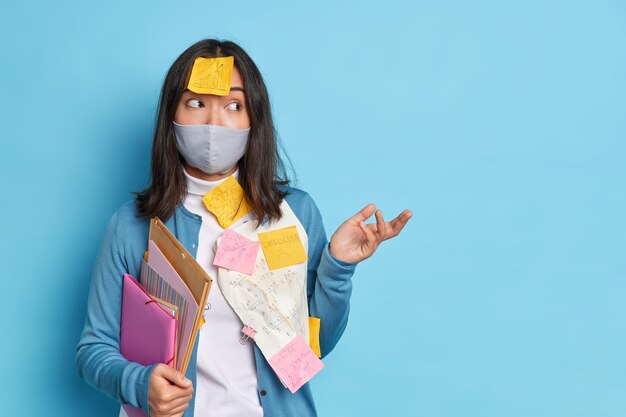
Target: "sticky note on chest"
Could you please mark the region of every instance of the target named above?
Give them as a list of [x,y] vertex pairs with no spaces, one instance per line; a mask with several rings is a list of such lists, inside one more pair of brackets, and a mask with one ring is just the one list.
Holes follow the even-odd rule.
[[269,269],[272,270],[304,262],[308,259],[297,230],[296,226],[291,226],[258,234],[259,240],[268,265]]
[[253,241],[242,235],[230,229],[226,229],[221,239],[217,249],[213,264],[225,268],[243,273],[249,275],[253,274],[260,243]]
[[306,343],[302,337],[298,336],[268,360],[269,363],[285,386],[293,393],[294,393],[322,369],[324,365]]
[[208,211],[214,214],[218,222],[222,228],[228,228],[246,214],[250,212],[251,208],[245,199],[243,189],[234,177],[229,176],[226,180],[203,196],[203,202]]
[[231,79],[234,61],[233,55],[228,57],[221,57],[211,58],[197,57],[194,62],[187,88],[190,90],[199,94],[213,94],[223,96],[229,95]]

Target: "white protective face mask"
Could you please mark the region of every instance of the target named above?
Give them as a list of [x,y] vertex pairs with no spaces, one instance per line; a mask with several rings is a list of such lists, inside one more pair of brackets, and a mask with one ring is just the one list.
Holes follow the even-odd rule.
[[224,174],[234,167],[246,152],[250,128],[241,130],[229,128],[217,125],[197,124],[183,125],[173,122],[176,139],[177,149],[189,165],[199,169],[209,175],[216,174]]

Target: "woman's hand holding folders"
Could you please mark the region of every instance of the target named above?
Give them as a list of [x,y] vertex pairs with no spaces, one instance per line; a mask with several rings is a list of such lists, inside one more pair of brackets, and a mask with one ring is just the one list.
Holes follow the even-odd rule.
[[193,398],[193,383],[180,372],[167,365],[161,363],[154,367],[149,378],[149,405],[151,417],[181,417],[189,405],[189,401]]

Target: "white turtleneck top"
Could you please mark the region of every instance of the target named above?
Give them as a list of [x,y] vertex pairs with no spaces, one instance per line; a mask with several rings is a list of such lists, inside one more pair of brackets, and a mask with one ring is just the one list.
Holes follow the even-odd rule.
[[[190,211],[202,217],[196,260],[214,280],[204,314],[206,322],[201,329],[197,354],[197,370],[196,395],[194,415],[198,417],[218,416],[223,417],[251,417],[263,415],[257,389],[257,375],[253,344],[250,340],[243,345],[239,342],[243,325],[241,321],[225,299],[217,282],[217,269],[213,264],[217,239],[222,235],[224,230],[218,223],[214,215],[207,210],[201,198],[209,191],[223,182],[226,178],[215,181],[207,181],[194,177],[184,170],[187,183],[187,194],[183,204]],[[250,213],[239,219],[236,225],[252,218]],[[239,172],[238,168],[232,175],[237,180]]]

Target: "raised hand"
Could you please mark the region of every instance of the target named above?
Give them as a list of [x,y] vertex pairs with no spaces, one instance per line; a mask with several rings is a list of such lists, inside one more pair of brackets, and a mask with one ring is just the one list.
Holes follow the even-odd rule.
[[[375,204],[368,204],[354,216],[344,222],[333,234],[330,241],[330,251],[332,256],[341,261],[352,263],[357,263],[371,256],[375,251],[382,241],[397,236],[412,216],[412,211],[405,210],[393,220],[389,222],[384,221],[381,210],[376,210]],[[364,221],[368,219],[376,211],[376,223],[365,224]]]

